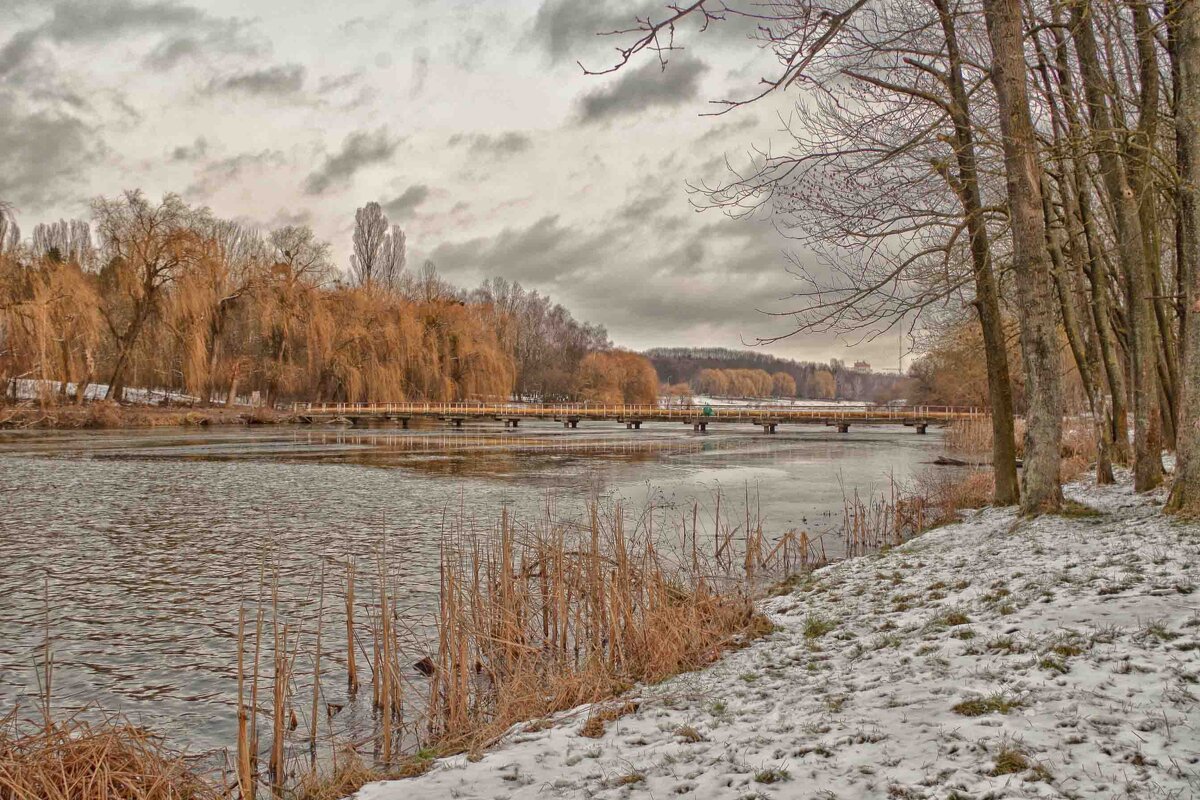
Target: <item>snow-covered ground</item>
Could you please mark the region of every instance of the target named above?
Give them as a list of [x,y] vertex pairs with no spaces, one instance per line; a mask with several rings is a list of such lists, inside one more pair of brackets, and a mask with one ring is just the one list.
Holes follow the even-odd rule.
[[1135,497],[1126,483],[1114,488],[1068,487],[1068,496],[1099,511],[1096,515],[1019,521],[1011,510],[986,510],[885,554],[846,561],[815,574],[793,592],[764,604],[779,628],[767,638],[704,669],[640,691],[639,710],[615,721],[598,740],[580,735],[587,708],[561,715],[550,728],[518,730],[475,763],[462,756],[444,759],[420,779],[364,786],[360,800],[411,800],[415,798],[837,798],[1200,797],[1200,685],[1200,527],[1169,520],[1158,512],[1163,497]]

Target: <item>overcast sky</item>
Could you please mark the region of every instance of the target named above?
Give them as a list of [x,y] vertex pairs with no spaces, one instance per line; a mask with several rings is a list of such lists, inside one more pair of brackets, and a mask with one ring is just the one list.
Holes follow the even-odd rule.
[[[597,68],[612,65],[614,41],[593,34],[628,24],[639,0],[237,0],[0,0],[0,197],[13,203],[27,232],[36,221],[86,215],[89,198],[138,187],[155,197],[171,190],[220,214],[261,226],[306,223],[333,243],[338,265],[346,267],[354,209],[373,199],[408,233],[411,268],[430,258],[450,281],[467,287],[496,274],[548,293],[582,319],[606,325],[616,344],[637,349],[665,345],[729,346],[787,332],[788,319],[766,317],[759,310],[785,310],[795,284],[784,268],[787,243],[766,222],[738,221],[691,209],[685,183],[721,180],[726,157],[740,162],[751,145],[767,148],[779,135],[778,101],[711,118],[709,101],[747,93],[773,62],[733,23],[689,36],[664,73],[648,58],[610,76],[586,76],[575,61]],[[767,348],[777,355],[822,360],[868,358],[878,367],[895,367],[896,338],[850,349],[828,336],[803,336]]]

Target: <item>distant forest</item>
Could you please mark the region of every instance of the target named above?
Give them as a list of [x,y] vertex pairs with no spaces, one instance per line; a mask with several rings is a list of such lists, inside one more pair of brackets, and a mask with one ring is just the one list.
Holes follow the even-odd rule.
[[[650,360],[662,381],[675,388],[685,384],[695,393],[742,395],[784,394],[807,399],[837,399],[885,402],[904,397],[909,382],[901,375],[856,370],[837,359],[824,363],[794,361],[759,352],[717,348],[680,348],[655,348],[642,353]],[[789,392],[781,392],[779,388],[792,386],[781,374],[790,377],[795,387]]]

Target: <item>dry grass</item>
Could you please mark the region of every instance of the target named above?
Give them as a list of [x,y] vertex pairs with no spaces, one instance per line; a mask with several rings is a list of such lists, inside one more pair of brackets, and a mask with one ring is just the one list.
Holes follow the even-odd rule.
[[990,504],[994,493],[994,476],[990,469],[961,471],[936,468],[919,473],[915,478],[916,493],[925,500],[929,527],[955,520],[960,510],[981,508]]
[[447,539],[443,555],[439,645],[429,704],[429,731],[443,749],[479,749],[516,723],[617,696],[639,682],[651,683],[710,663],[726,648],[739,645],[771,628],[757,612],[750,594],[712,576],[716,566],[695,547],[673,556],[660,552],[656,533],[640,523],[630,528],[620,508],[604,515],[593,505],[588,524],[576,526],[544,521],[519,529],[505,513],[493,535],[476,535],[458,527]]
[[95,723],[73,720],[46,723],[22,722],[11,714],[0,731],[0,800],[211,800],[224,796],[224,792],[208,779],[190,768],[180,756],[166,750],[158,740],[141,729],[117,718]]
[[580,735],[587,738],[601,738],[605,732],[608,723],[634,713],[638,710],[640,704],[635,702],[626,702],[622,704],[602,706],[593,710],[579,731]]
[[50,405],[24,404],[12,406],[0,406],[0,429],[111,429],[180,426],[234,425],[253,424],[278,424],[292,421],[291,416],[268,409],[185,408],[142,405],[123,405],[107,401],[97,401],[79,405]]
[[[1061,474],[1064,481],[1074,480],[1096,462],[1098,455],[1096,433],[1092,420],[1086,416],[1069,416],[1064,419],[1061,452],[1062,461]],[[955,421],[946,429],[945,440],[948,450],[974,457],[973,461],[989,460],[992,448],[991,418],[983,417]],[[1024,437],[1024,419],[1017,419],[1015,427],[1016,453],[1018,458],[1023,457]]]
[[347,749],[339,758],[334,768],[328,772],[311,771],[302,775],[293,791],[287,794],[295,800],[340,800],[351,796],[366,784],[379,781],[410,778],[426,773],[433,764],[432,759],[423,757],[409,757],[394,768],[383,770],[369,766],[352,750]]

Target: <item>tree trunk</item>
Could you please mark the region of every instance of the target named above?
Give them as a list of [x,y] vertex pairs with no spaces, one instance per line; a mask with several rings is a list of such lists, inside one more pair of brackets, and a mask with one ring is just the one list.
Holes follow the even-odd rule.
[[1124,272],[1130,327],[1134,417],[1134,483],[1136,491],[1147,491],[1159,485],[1162,479],[1159,399],[1157,326],[1145,253],[1141,219],[1136,198],[1118,152],[1118,144],[1111,134],[1113,123],[1108,108],[1091,19],[1090,0],[1075,0],[1070,7],[1072,37],[1075,42],[1092,131],[1097,140],[1097,154],[1104,186],[1113,207],[1117,247]]
[[995,86],[1003,146],[1019,313],[1020,333],[1026,377],[1028,403],[1021,508],[1024,515],[1056,511],[1061,507],[1060,456],[1062,429],[1061,381],[1051,283],[1042,210],[1041,181],[1038,146],[1030,115],[1019,0],[983,0],[986,25],[993,52],[992,80]]
[[989,398],[992,411],[994,501],[996,505],[1012,505],[1018,503],[1020,495],[1017,477],[1012,390],[996,281],[990,256],[990,248],[979,188],[974,140],[969,111],[969,100],[962,74],[961,59],[953,17],[946,0],[934,0],[939,16],[947,48],[949,67],[947,74],[952,97],[950,105],[955,132],[955,156],[958,174],[954,187],[962,205],[968,234],[976,292],[975,307],[979,317],[984,344]]
[[1177,438],[1178,458],[1175,481],[1167,507],[1169,511],[1193,517],[1200,516],[1200,4],[1192,0],[1179,0],[1168,18],[1173,30],[1176,49],[1179,79],[1176,127],[1179,180],[1180,247],[1178,265],[1187,297],[1185,337],[1181,344],[1182,358]]

